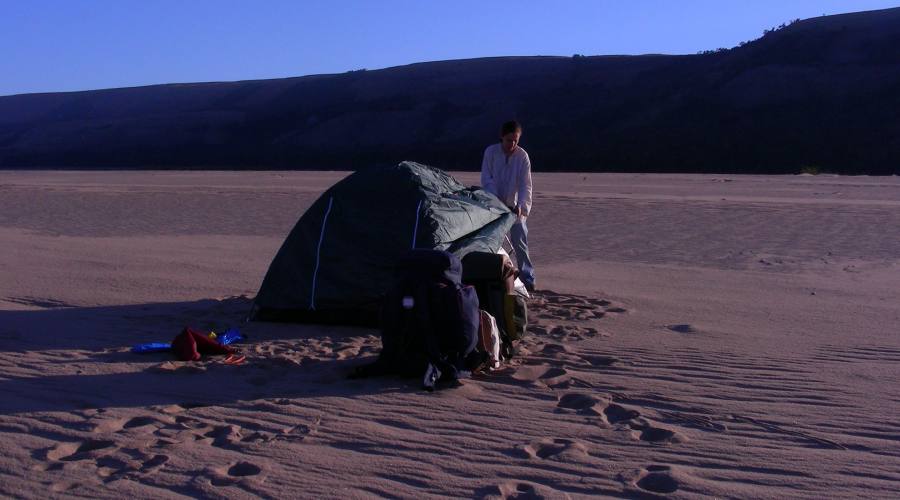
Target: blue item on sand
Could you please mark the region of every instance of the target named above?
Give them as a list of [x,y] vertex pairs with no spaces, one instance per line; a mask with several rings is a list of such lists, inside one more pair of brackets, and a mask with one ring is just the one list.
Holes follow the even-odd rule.
[[132,347],[131,351],[134,353],[147,353],[168,351],[171,350],[171,344],[169,343],[152,342],[150,343],[139,344]]
[[229,328],[228,330],[218,335],[216,339],[219,343],[223,345],[227,345],[244,340],[247,340],[245,336],[241,334],[237,328]]
[[[132,347],[131,352],[140,354],[158,352],[170,351],[172,346],[171,343],[151,342],[149,343],[139,344]],[[245,340],[246,336],[242,335],[237,328],[230,328],[214,338],[222,346]]]

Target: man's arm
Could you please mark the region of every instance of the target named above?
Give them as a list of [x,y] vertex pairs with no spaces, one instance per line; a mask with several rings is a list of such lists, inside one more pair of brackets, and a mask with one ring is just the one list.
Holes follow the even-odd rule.
[[489,147],[484,153],[481,171],[481,183],[483,188],[487,191],[493,194],[497,193],[492,171],[491,166],[491,161],[489,151]]
[[532,203],[532,182],[530,158],[526,155],[523,164],[523,171],[520,176],[518,193],[517,197],[518,207],[521,210],[520,215],[527,216],[530,214]]

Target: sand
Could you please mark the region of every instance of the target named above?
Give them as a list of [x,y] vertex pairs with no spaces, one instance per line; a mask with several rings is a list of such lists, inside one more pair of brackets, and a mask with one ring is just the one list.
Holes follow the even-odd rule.
[[[530,334],[516,363],[498,373],[465,381],[463,387],[428,394],[416,382],[397,379],[346,380],[347,371],[377,355],[378,331],[368,329],[241,322],[272,257],[296,220],[320,193],[346,173],[110,172],[4,172],[0,179],[0,497],[231,497],[528,497],[645,496],[749,498],[900,497],[900,273],[900,179],[894,177],[535,174],[536,199],[529,229],[540,289],[530,304]],[[217,358],[183,364],[165,354],[135,355],[128,350],[135,343],[170,340],[185,324],[204,329],[237,324],[251,338],[242,347],[248,363],[230,367]],[[463,172],[458,178],[475,184],[477,175]]]

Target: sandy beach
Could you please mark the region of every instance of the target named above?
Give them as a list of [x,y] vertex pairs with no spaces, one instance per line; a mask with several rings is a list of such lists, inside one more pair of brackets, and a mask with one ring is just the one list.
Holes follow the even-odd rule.
[[[168,498],[350,498],[365,497],[564,498],[569,497],[900,498],[900,177],[608,174],[535,174],[535,201],[528,227],[539,290],[530,303],[530,333],[516,362],[500,372],[467,380],[462,387],[430,394],[401,378],[346,380],[351,368],[374,359],[380,345],[377,329],[242,322],[274,254],[305,208],[347,172],[144,172],[0,171],[0,497]],[[248,362],[233,367],[212,356],[189,364],[163,354],[133,355],[129,347],[142,342],[168,342],[187,324],[204,330],[236,325],[250,338],[240,346]],[[458,173],[464,184],[477,184],[477,173]]]

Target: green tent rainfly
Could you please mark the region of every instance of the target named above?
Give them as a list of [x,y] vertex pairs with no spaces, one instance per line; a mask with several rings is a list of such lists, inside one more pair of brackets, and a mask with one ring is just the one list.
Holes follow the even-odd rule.
[[252,319],[368,325],[377,325],[381,297],[391,284],[396,263],[411,248],[443,249],[461,257],[472,251],[497,252],[515,217],[505,205],[493,195],[477,187],[467,188],[442,170],[406,160],[394,166],[363,169],[350,175],[327,190],[302,216],[284,242],[270,265],[254,303]]

